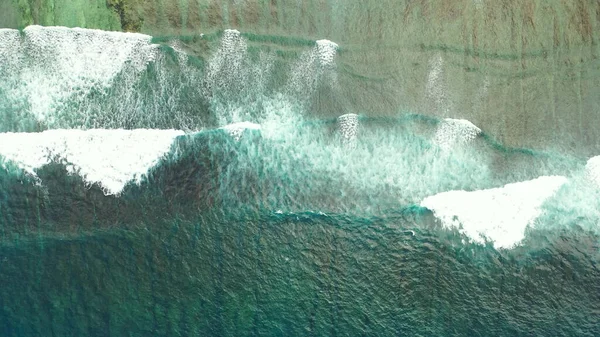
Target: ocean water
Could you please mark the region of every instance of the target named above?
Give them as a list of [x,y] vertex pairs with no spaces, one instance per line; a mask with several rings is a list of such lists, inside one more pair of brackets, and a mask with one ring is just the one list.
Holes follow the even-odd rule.
[[445,117],[432,117],[427,111],[356,109],[347,81],[359,88],[364,80],[338,59],[353,49],[335,41],[282,38],[227,29],[217,33],[174,38],[59,27],[30,26],[22,30],[0,29],[0,268],[0,336],[422,336],[594,336],[600,333],[600,158],[573,152],[508,146],[481,127],[461,118],[446,95],[444,53],[433,55],[422,88],[429,104]]

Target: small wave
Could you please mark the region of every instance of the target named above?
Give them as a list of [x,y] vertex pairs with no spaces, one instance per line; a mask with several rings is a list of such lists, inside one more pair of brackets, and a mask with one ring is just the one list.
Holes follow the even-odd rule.
[[[72,194],[75,201],[67,205],[86,203],[91,209],[80,212],[94,216],[93,202],[102,192],[121,207],[130,207],[140,213],[147,207],[162,209],[164,214],[193,214],[200,211],[213,210],[239,214],[241,209],[253,212],[266,209],[279,210],[285,213],[297,213],[312,210],[329,214],[346,214],[360,216],[390,216],[389,210],[404,210],[409,205],[422,204],[410,209],[410,213],[426,215],[429,221],[434,215],[424,207],[437,205],[452,221],[455,214],[464,227],[467,235],[479,238],[480,233],[496,241],[497,247],[507,247],[523,238],[525,226],[531,225],[533,210],[538,210],[535,193],[527,193],[527,180],[541,176],[558,175],[571,177],[583,167],[582,161],[570,162],[526,151],[510,151],[484,137],[472,141],[476,144],[441,156],[435,150],[435,132],[441,122],[420,115],[398,119],[360,118],[360,139],[351,150],[339,145],[340,132],[339,119],[312,121],[297,120],[281,129],[285,119],[272,125],[243,122],[187,134],[176,130],[60,130],[38,133],[0,134],[0,154],[42,180],[42,192],[47,189],[51,201]],[[487,223],[490,218],[470,216],[471,208],[453,195],[446,197],[457,204],[456,214],[450,206],[426,204],[424,200],[434,200],[438,193],[461,190],[475,192],[460,192],[487,212],[506,212],[495,220]],[[28,185],[12,167],[4,173],[7,184],[17,186],[22,196],[37,190],[33,183]],[[519,166],[510,177],[494,173],[495,157],[508,161],[519,160]],[[596,207],[582,195],[577,198],[584,209],[572,208],[579,214],[591,214]],[[494,229],[492,225],[505,226],[502,222],[514,220],[515,228]],[[548,208],[551,212],[566,203],[562,196]],[[116,207],[104,203],[99,211],[110,214]],[[354,120],[357,115],[344,115],[344,119]],[[515,180],[520,188],[509,188]],[[144,200],[145,206],[139,208],[138,200]],[[65,191],[63,184],[74,191]],[[503,189],[492,189],[507,184]]]
[[317,48],[317,52],[322,67],[331,67],[334,65],[335,59],[339,46],[335,43],[325,39],[316,41]]
[[302,101],[310,99],[320,86],[324,85],[337,90],[338,82],[335,59],[337,55],[338,45],[332,41],[326,40],[317,40],[312,50],[303,53],[292,69],[285,92],[293,96]]
[[56,160],[63,161],[68,171],[82,176],[87,183],[97,183],[102,186],[106,194],[119,194],[127,183],[133,180],[138,180],[169,151],[174,138],[183,135],[183,131],[171,130],[52,130],[39,133],[0,133],[0,155],[13,162],[32,175],[36,176],[35,170]]
[[425,198],[420,205],[430,208],[446,227],[455,227],[475,241],[483,242],[487,239],[493,240],[495,246],[501,248],[510,248],[518,244],[525,237],[525,230],[541,213],[541,207],[545,200],[552,196],[568,179],[561,176],[544,176],[530,181],[508,184],[503,187],[469,192],[465,191],[449,191]]
[[158,46],[151,44],[151,36],[141,34],[112,32],[91,29],[56,27],[29,26],[23,30],[23,36],[17,30],[0,32],[0,56],[4,65],[5,77],[18,77],[21,88],[2,88],[11,91],[13,96],[23,95],[29,104],[31,113],[39,120],[51,119],[57,110],[57,106],[67,100],[83,99],[94,88],[107,88],[114,78],[126,67],[132,72],[138,73],[145,69],[146,65],[155,59]]
[[481,133],[481,129],[480,129],[468,120],[445,118],[440,124],[434,137],[435,143],[439,145],[442,150],[447,151],[456,146],[464,145],[473,140]]

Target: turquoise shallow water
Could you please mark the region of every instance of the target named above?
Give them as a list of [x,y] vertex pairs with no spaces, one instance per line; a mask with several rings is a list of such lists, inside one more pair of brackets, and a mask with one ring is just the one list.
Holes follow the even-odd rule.
[[[600,232],[600,188],[590,179],[588,158],[556,151],[508,147],[474,125],[408,111],[351,110],[353,95],[341,87],[345,81],[368,81],[334,60],[346,50],[329,42],[289,38],[286,45],[274,38],[226,31],[213,35],[177,39],[34,27],[24,31],[0,30],[1,75],[6,79],[0,85],[1,132],[31,132],[31,138],[46,130],[101,129],[174,128],[183,130],[137,183],[134,178],[118,193],[110,194],[82,161],[100,157],[116,168],[124,160],[151,147],[142,141],[113,149],[109,138],[79,143],[84,152],[77,157],[61,142],[31,169],[16,159],[28,149],[11,153],[10,135],[2,134],[0,180],[0,335],[5,336],[361,336],[596,336],[600,331]],[[522,222],[517,216],[499,224],[509,237],[522,230],[522,237],[511,246],[498,246],[498,233],[484,239],[472,235],[473,221],[465,221],[464,226],[450,226],[421,204],[425,198],[451,190],[477,191],[535,179],[541,176],[562,176],[566,181],[540,203],[538,212],[523,230],[516,224]],[[423,87],[433,108],[447,106],[440,62],[435,58]],[[529,206],[492,209],[474,201],[468,209],[490,221],[508,214],[530,211]],[[188,56],[191,40],[207,55]],[[243,130],[221,128],[239,122],[252,122]],[[105,162],[95,162],[98,168],[111,167]],[[116,160],[102,152],[107,146]]]

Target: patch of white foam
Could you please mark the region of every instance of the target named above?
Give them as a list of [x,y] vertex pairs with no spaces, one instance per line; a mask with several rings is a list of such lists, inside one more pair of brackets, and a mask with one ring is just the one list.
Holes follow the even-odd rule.
[[335,59],[339,46],[335,43],[329,40],[324,39],[316,41],[316,52],[319,58],[322,67],[333,67],[335,63]]
[[241,138],[245,130],[259,130],[261,129],[261,125],[249,122],[238,122],[240,123],[235,123],[229,124],[220,128],[224,130],[232,137],[238,142]]
[[494,247],[505,248],[511,248],[521,242],[525,234],[525,230],[542,212],[541,208],[546,199],[551,197],[568,179],[561,176],[544,176],[533,180],[505,185],[504,187],[470,192],[464,191],[449,191],[425,198],[421,203],[421,206],[428,208],[439,218],[446,227],[455,227],[475,241],[484,243],[486,238],[494,242]]
[[303,53],[298,61],[293,67],[286,90],[288,93],[292,94],[301,99],[306,99],[311,97],[315,92],[320,84],[325,83],[335,88],[338,84],[335,58],[337,57],[338,45],[331,41],[323,39],[315,42],[315,46],[309,51]]
[[112,130],[97,129],[93,130],[52,130],[39,133],[0,133],[0,154],[31,174],[36,176],[35,169],[48,164],[57,157],[66,164],[68,172],[79,174],[88,184],[98,183],[104,190],[105,194],[119,194],[129,181],[134,181],[139,183],[142,178],[169,150],[174,139],[178,136],[183,135],[183,131],[173,130],[152,130],[148,129],[128,130]]
[[346,114],[342,115],[337,118],[338,130],[344,144],[350,146],[355,144],[357,138],[359,123],[359,119],[357,114],[349,113],[351,114]]
[[230,87],[233,89],[238,88],[240,84],[244,82],[246,78],[246,73],[244,69],[247,62],[247,43],[238,30],[232,29],[228,29],[223,32],[220,46],[216,53],[212,56],[208,64],[205,77],[205,86],[206,94],[210,96],[216,91],[226,89]]
[[586,175],[588,179],[599,187],[600,187],[600,156],[596,156],[588,160],[587,164],[586,165]]
[[277,54],[273,51],[261,51],[256,55],[249,55],[247,40],[239,31],[232,29],[227,29],[222,34],[219,47],[208,61],[203,77],[200,81],[202,85],[202,93],[211,101],[219,125],[223,125],[256,118],[256,111],[261,109],[260,104],[268,86]]
[[[9,65],[8,73],[12,76],[17,76],[22,87],[18,89],[30,105],[30,110],[38,119],[43,120],[51,117],[57,106],[68,98],[83,97],[93,88],[104,88],[110,86],[114,77],[126,67],[133,72],[141,72],[148,63],[154,60],[158,51],[157,46],[150,43],[151,36],[133,33],[110,32],[98,30],[75,28],[30,26],[25,28],[22,35],[17,32],[0,32],[0,53],[3,63],[6,62],[4,54],[15,53],[8,49],[15,49],[17,43],[20,57]],[[4,46],[4,40],[10,42]]]
[[453,119],[447,118],[442,121],[439,126],[434,137],[434,141],[442,150],[446,151],[456,146],[464,145],[475,139],[481,132],[479,128],[467,120],[461,119]]

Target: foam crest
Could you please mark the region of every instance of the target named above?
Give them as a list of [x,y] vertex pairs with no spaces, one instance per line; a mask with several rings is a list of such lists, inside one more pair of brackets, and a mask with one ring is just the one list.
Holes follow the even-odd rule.
[[[28,102],[30,112],[40,120],[51,119],[60,104],[82,99],[94,88],[102,89],[110,86],[114,77],[126,67],[133,72],[140,72],[156,57],[157,49],[155,45],[150,44],[151,37],[146,35],[76,28],[29,26],[16,41],[13,33],[2,33],[4,41],[7,35],[11,36],[8,46],[0,47],[4,63],[8,49],[16,49],[21,56],[16,63],[9,64],[9,76],[16,76],[22,88],[19,88]],[[15,47],[15,41],[19,46]]]
[[202,93],[210,102],[220,125],[225,125],[258,117],[253,113],[260,109],[261,102],[272,73],[275,56],[274,52],[260,51],[256,54],[249,54],[247,41],[238,30],[228,29],[223,32],[218,49],[210,58],[206,67],[202,84]]
[[228,29],[223,32],[220,46],[215,54],[211,58],[208,64],[205,77],[205,90],[207,90],[207,95],[211,96],[218,90],[234,89],[245,82],[247,79],[246,72],[244,72],[244,67],[247,63],[247,43],[238,30]]
[[456,146],[464,145],[475,139],[481,132],[479,128],[467,120],[461,119],[455,119],[445,118],[440,124],[437,129],[434,137],[434,141],[442,150],[447,151]]
[[175,137],[185,134],[181,131],[175,130],[151,130],[147,129],[129,130],[109,130],[96,129],[87,131],[79,130],[52,130],[39,133],[0,133],[0,154],[34,176],[36,176],[35,170],[58,159],[65,163],[69,172],[79,174],[88,184],[98,183],[104,190],[106,194],[119,194],[129,181],[139,182],[151,167],[158,163],[161,157],[169,151]]
[[544,176],[533,180],[509,184],[503,187],[469,192],[465,191],[453,191],[445,192],[425,198],[420,205],[433,211],[436,217],[440,219],[444,226],[457,228],[474,241],[484,243],[486,239],[493,241],[495,247],[502,248],[511,248],[523,240],[527,226],[532,225],[534,220],[541,215],[544,202],[556,192],[561,186],[567,182],[567,178],[560,176]]
[[316,41],[316,52],[319,58],[320,63],[322,67],[327,67],[327,68],[335,66],[335,58],[337,53],[338,45],[334,42],[327,40],[324,39]]
[[356,142],[358,132],[359,122],[358,114],[350,114],[345,114],[338,117],[337,120],[338,132],[342,138],[342,142],[346,145],[351,146]]

